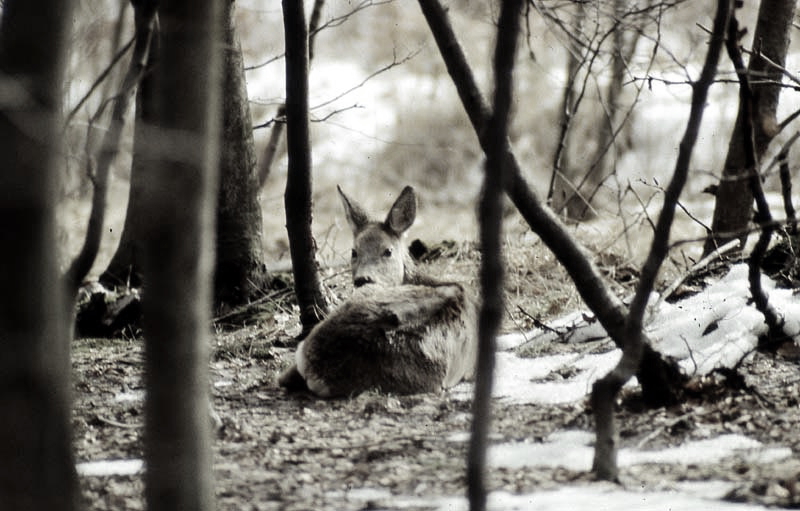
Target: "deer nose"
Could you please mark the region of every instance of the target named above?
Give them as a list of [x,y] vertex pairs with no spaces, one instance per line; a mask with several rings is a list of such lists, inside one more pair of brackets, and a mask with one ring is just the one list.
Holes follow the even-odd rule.
[[374,282],[371,278],[367,277],[356,277],[354,281],[354,286],[356,287],[360,287],[364,285],[369,284]]

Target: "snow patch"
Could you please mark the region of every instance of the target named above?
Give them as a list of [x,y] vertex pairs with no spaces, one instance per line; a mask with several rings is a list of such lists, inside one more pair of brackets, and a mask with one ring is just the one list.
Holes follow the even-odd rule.
[[[624,467],[651,463],[656,464],[689,464],[700,465],[716,463],[723,459],[738,456],[749,462],[758,463],[775,462],[792,456],[791,449],[783,447],[766,447],[759,441],[738,434],[728,434],[712,438],[690,441],[681,445],[658,450],[642,450],[631,448],[622,448],[618,455],[618,466]],[[490,446],[488,454],[488,462],[490,466],[511,468],[534,467],[564,468],[575,471],[588,471],[591,467],[594,450],[594,433],[586,431],[571,430],[555,432],[542,443],[514,442]]]
[[144,470],[144,464],[142,459],[128,459],[126,460],[103,460],[78,463],[76,469],[79,475],[89,477],[124,476],[136,475]]

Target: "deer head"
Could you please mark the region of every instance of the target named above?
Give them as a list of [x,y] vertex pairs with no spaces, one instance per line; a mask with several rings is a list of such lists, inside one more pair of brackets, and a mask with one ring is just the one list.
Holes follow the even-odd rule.
[[354,286],[359,287],[368,284],[375,284],[383,286],[395,286],[404,283],[408,254],[402,240],[403,233],[413,224],[416,214],[416,196],[412,187],[406,186],[392,206],[384,222],[371,220],[363,208],[343,193],[341,188],[337,187],[343,204],[347,221],[354,235],[354,241],[351,260],[351,268]]

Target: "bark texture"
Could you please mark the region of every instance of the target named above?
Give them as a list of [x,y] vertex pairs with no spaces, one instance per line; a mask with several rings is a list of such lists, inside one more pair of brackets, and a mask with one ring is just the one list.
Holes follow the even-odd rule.
[[0,368],[0,405],[3,415],[0,425],[0,508],[27,511],[70,510],[78,508],[79,494],[71,449],[69,361],[69,335],[66,323],[67,305],[64,283],[58,274],[54,207],[56,203],[57,159],[60,155],[60,118],[62,90],[62,56],[71,8],[70,1],[26,0],[8,0],[4,2],[0,30],[0,65],[5,91],[0,109],[0,151],[3,167],[0,177],[0,254]]
[[225,44],[224,59],[223,120],[222,145],[220,149],[220,180],[217,217],[217,225],[215,287],[215,302],[235,305],[246,303],[265,288],[267,272],[263,259],[262,232],[263,226],[252,124],[246,85],[241,47],[233,20],[234,0],[224,0]]

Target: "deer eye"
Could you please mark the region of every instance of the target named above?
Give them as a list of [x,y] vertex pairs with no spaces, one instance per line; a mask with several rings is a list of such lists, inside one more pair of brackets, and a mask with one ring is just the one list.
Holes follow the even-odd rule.
[[353,259],[357,259],[357,251],[354,249],[352,249],[351,254],[351,258]]
[[383,253],[383,257],[388,258],[392,256],[392,249],[390,248],[386,248]]

